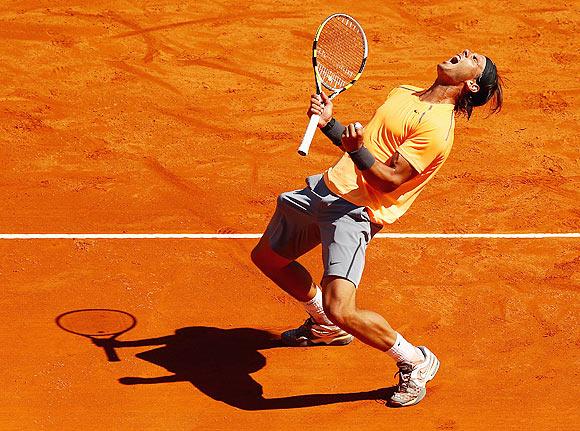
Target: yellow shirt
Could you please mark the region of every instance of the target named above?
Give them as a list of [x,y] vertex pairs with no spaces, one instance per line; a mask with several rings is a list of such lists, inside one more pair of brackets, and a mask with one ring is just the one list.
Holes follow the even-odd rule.
[[396,88],[390,92],[385,102],[377,111],[364,130],[364,144],[379,162],[388,163],[396,151],[407,160],[419,174],[390,193],[381,192],[369,186],[346,152],[324,175],[325,183],[332,192],[357,205],[367,207],[372,221],[379,224],[391,224],[404,214],[425,186],[433,177],[447,158],[451,150],[454,136],[454,104],[433,104],[420,101],[416,93],[423,90],[413,86],[405,85]]

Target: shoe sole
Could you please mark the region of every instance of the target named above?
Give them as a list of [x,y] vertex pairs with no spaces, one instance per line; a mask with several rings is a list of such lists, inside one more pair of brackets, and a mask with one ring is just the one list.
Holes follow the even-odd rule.
[[282,343],[287,346],[292,347],[302,347],[325,346],[342,346],[350,344],[353,340],[355,336],[350,335],[342,337],[333,340],[329,342],[323,340],[317,341],[304,338],[299,339],[285,338],[283,335],[281,338]]
[[[387,403],[388,406],[397,408],[401,407],[405,407],[412,406],[417,404],[425,397],[426,393],[426,388],[422,388],[422,389],[418,396],[413,400],[407,403],[402,404],[391,402],[390,399]],[[431,371],[426,379],[426,383],[432,380],[435,376],[438,371],[440,366],[440,362],[435,355],[431,352],[434,359],[434,364]]]

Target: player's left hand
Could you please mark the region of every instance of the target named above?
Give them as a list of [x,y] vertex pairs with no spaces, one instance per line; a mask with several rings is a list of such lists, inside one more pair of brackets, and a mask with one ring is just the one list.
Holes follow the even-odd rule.
[[363,146],[363,136],[364,128],[360,123],[356,122],[347,125],[344,132],[342,136],[342,146],[344,151],[349,152],[355,151],[359,149]]

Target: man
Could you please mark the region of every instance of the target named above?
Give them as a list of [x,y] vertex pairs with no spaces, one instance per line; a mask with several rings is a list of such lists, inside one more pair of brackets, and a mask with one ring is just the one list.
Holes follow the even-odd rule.
[[[343,126],[332,117],[332,103],[325,94],[312,96],[308,115],[320,114],[319,129],[345,152],[338,162],[323,174],[309,177],[305,189],[280,194],[276,211],[264,235],[252,252],[252,260],[263,273],[303,305],[310,316],[303,325],[282,334],[282,341],[289,346],[303,346],[319,344],[342,345],[350,343],[354,337],[386,353],[398,362],[399,383],[388,405],[399,407],[414,405],[425,396],[427,382],[434,378],[440,363],[431,351],[423,346],[415,347],[392,328],[383,317],[373,312],[357,308],[355,301],[356,291],[362,275],[367,244],[383,225],[393,223],[405,212],[448,157],[453,143],[454,115],[464,113],[469,119],[475,106],[481,106],[492,100],[492,111],[500,111],[502,103],[502,88],[495,64],[488,57],[467,50],[437,65],[437,77],[432,86],[425,90],[407,85],[394,88],[364,130],[359,123]],[[324,274],[319,288],[305,268],[295,260],[322,242]]]

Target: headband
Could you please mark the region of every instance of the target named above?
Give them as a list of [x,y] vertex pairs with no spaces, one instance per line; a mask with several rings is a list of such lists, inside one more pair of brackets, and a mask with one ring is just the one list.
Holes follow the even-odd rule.
[[480,77],[476,79],[476,81],[480,87],[479,91],[471,95],[472,102],[474,106],[480,106],[485,104],[492,96],[497,85],[497,70],[496,66],[491,59],[486,56],[486,63],[483,71]]

